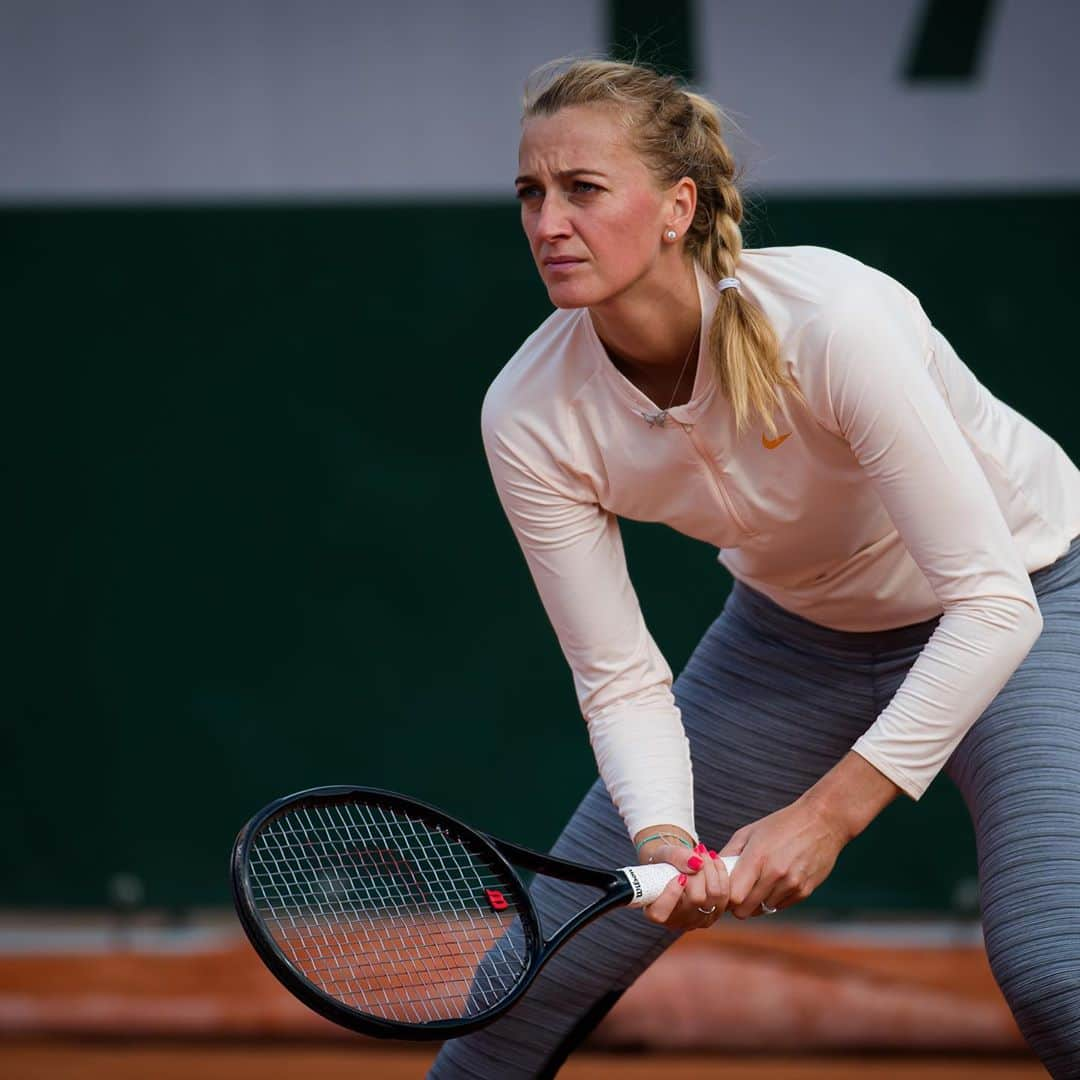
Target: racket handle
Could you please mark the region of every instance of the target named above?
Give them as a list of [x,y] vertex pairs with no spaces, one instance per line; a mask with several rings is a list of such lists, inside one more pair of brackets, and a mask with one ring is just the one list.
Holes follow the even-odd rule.
[[[655,901],[669,882],[682,871],[667,863],[651,864],[620,868],[620,872],[625,876],[635,893],[628,906],[633,907],[643,907]],[[738,861],[738,856],[723,856],[722,860],[728,873],[732,872]]]

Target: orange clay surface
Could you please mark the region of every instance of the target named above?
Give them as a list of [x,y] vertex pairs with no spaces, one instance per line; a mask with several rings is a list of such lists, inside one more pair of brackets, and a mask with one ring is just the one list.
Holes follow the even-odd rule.
[[[623,997],[590,1040],[592,1049],[640,1048],[665,1051],[769,1052],[795,1055],[866,1051],[1008,1055],[1023,1054],[1025,1045],[991,976],[982,946],[968,933],[917,944],[919,934],[875,936],[872,926],[856,935],[754,919],[743,924],[730,920],[708,931],[686,936],[655,963]],[[327,1022],[294,1000],[264,968],[241,934],[226,922],[224,931],[202,947],[183,950],[143,948],[0,953],[0,1036],[17,1039],[92,1037],[112,1039],[315,1039],[341,1049],[345,1040],[383,1054],[387,1044],[358,1037]],[[71,1054],[70,1047],[58,1044],[57,1055]],[[636,1054],[617,1059],[622,1069]],[[212,1074],[192,1065],[204,1080]],[[0,1067],[0,1077],[18,1075]]]

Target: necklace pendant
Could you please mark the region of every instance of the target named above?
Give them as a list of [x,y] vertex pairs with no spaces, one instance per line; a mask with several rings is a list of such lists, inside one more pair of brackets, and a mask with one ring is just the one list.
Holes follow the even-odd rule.
[[664,427],[669,417],[669,410],[673,405],[695,345],[700,334],[696,333],[687,353],[674,388],[670,397],[668,407],[652,413],[640,413],[650,427]]

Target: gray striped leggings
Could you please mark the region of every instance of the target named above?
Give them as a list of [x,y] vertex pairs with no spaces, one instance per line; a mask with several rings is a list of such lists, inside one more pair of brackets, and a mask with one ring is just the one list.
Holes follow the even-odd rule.
[[[975,827],[985,945],[995,977],[1028,1043],[1055,1079],[1080,1078],[1080,539],[1060,561],[1031,575],[1044,617],[1044,630],[1027,658],[963,740],[946,765],[947,775],[960,789]],[[674,687],[692,750],[698,830],[718,847],[737,829],[794,801],[843,756],[891,698],[937,621],[880,632],[854,633],[829,630],[791,614],[749,588],[736,584],[722,612],[702,639]],[[430,1080],[503,1080],[551,1077],[619,996],[677,937],[625,908],[596,921],[565,945],[511,1013],[487,1028],[444,1045],[429,1075]],[[596,865],[615,866],[633,862],[633,846],[600,781],[586,795],[553,848],[557,855]],[[546,928],[559,924],[596,893],[540,878],[532,889]]]

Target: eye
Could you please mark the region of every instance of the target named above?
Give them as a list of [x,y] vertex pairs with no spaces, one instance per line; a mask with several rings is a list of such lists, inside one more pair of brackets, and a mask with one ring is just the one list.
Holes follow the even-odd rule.
[[[537,185],[526,185],[517,189],[515,194],[517,199],[523,201],[531,199],[543,194],[541,190]],[[582,194],[593,194],[602,190],[599,186],[592,182],[581,180],[574,180],[572,185],[575,193]]]

